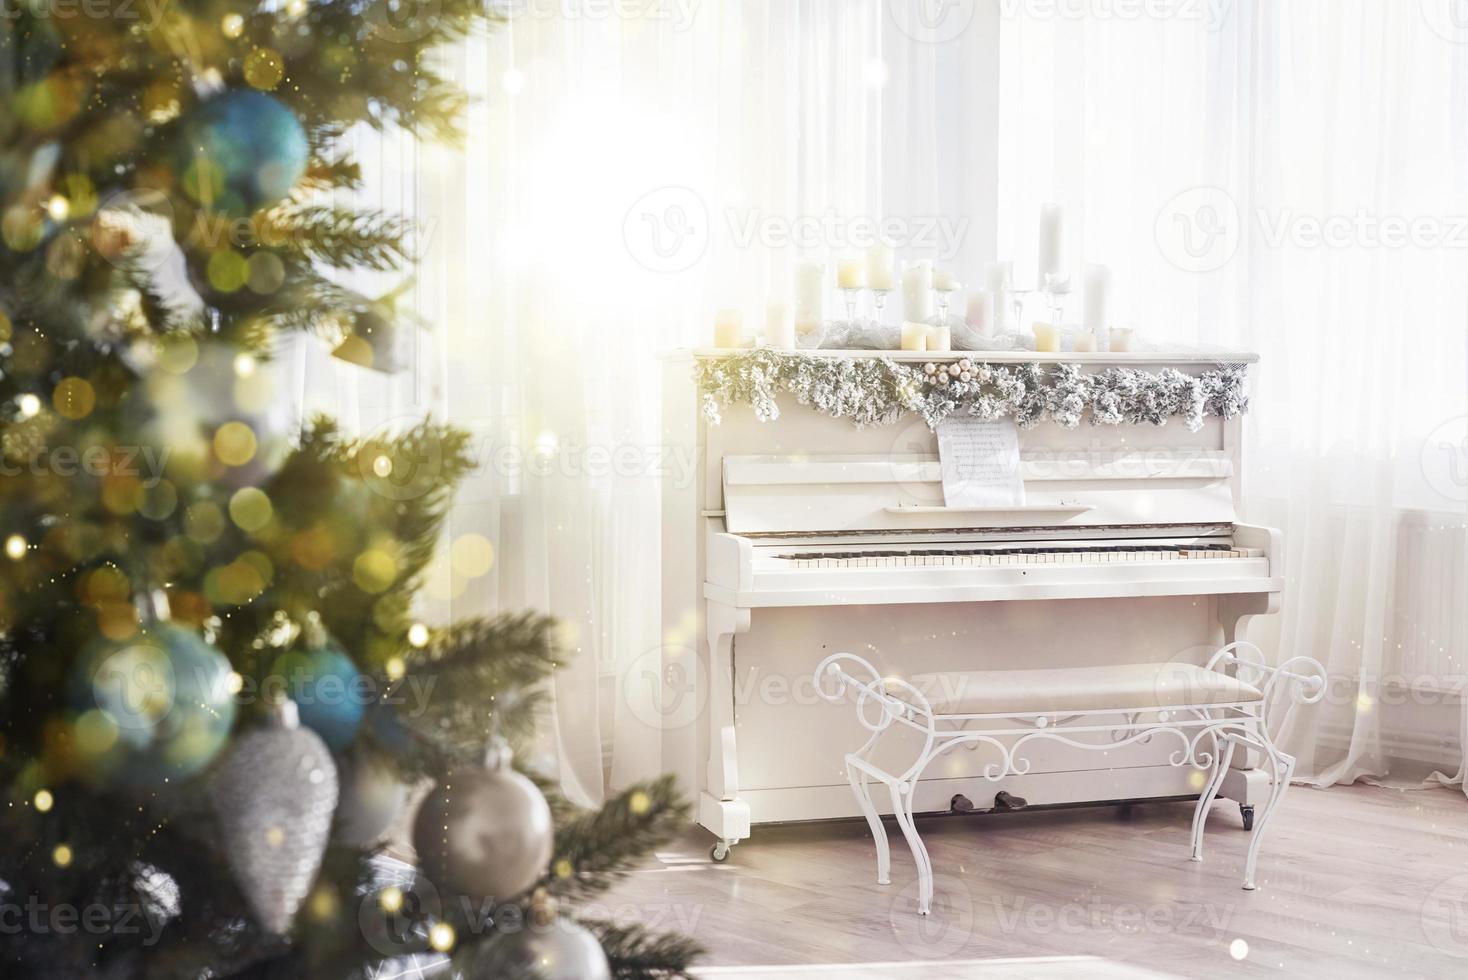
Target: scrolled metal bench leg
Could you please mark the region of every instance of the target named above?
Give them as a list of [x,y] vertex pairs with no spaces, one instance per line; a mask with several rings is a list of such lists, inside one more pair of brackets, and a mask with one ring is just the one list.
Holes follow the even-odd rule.
[[1281,753],[1271,753],[1271,759],[1275,784],[1263,810],[1256,819],[1247,854],[1245,874],[1243,886],[1244,890],[1253,890],[1257,888],[1255,876],[1257,857],[1265,829],[1283,797],[1291,779],[1296,759]]
[[890,848],[885,829],[871,797],[869,778],[866,773],[853,765],[848,756],[848,780],[869,827],[876,848],[877,862],[877,884],[886,885],[890,883]]
[[1214,756],[1214,768],[1204,793],[1199,800],[1193,817],[1191,837],[1192,846],[1190,861],[1201,862],[1203,840],[1208,811],[1220,788],[1223,780],[1230,767],[1236,742],[1224,737],[1226,746],[1220,749],[1215,743]]
[[919,885],[918,908],[919,915],[927,915],[930,910],[933,887],[932,867],[926,848],[917,832],[910,802],[911,786],[900,784],[889,784],[896,818],[912,853],[917,868]]

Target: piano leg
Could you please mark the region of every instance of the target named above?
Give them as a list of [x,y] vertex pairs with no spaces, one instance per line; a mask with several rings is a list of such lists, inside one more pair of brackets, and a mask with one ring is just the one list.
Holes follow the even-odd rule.
[[708,648],[707,707],[709,723],[709,754],[705,764],[704,785],[699,801],[699,822],[720,839],[711,856],[717,861],[726,860],[730,846],[750,836],[750,813],[748,804],[739,798],[738,757],[734,714],[733,661],[732,649],[735,634],[749,631],[750,612],[710,601],[706,606]]

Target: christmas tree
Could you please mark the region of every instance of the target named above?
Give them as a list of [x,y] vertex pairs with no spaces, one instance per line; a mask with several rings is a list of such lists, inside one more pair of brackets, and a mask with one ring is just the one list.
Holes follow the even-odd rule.
[[[391,300],[344,286],[353,270],[406,271],[410,226],[395,215],[338,203],[362,178],[341,137],[357,125],[452,140],[463,93],[434,65],[430,51],[491,23],[476,0],[332,0],[50,3],[30,0],[0,17],[0,463],[0,975],[7,977],[367,977],[398,957],[444,958],[464,976],[682,976],[695,951],[687,939],[579,917],[576,910],[687,817],[668,780],[631,788],[597,811],[577,811],[506,752],[534,726],[537,688],[559,665],[556,623],[529,613],[428,627],[414,609],[456,483],[472,466],[463,434],[429,421],[390,437],[354,439],[324,417],[291,432],[273,414],[284,397],[271,362],[283,337],[307,332],[362,369],[388,368],[404,321]],[[412,828],[418,868],[385,857],[390,826],[404,824],[409,789],[431,783]]]

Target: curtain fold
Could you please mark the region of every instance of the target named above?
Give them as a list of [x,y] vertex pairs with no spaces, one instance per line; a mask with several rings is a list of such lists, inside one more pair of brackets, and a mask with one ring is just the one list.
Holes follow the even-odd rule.
[[1457,227],[1468,212],[1463,115],[1468,39],[1446,3],[1400,4],[1382,0],[1239,1],[1214,20],[1189,5],[1161,5],[1162,17],[1046,18],[1023,6],[1004,32],[1000,242],[1016,242],[1022,269],[1038,204],[1058,199],[1080,215],[1071,240],[1073,259],[1110,264],[1119,285],[1118,315],[1156,340],[1196,341],[1260,351],[1248,436],[1246,518],[1284,529],[1287,579],[1282,612],[1259,631],[1277,657],[1303,652],[1323,661],[1333,680],[1326,701],[1303,712],[1287,741],[1305,779],[1318,785],[1392,776],[1391,756],[1461,757],[1464,710],[1457,696],[1468,637],[1463,618],[1444,614],[1423,584],[1430,581],[1468,600],[1462,557],[1468,549],[1468,441],[1461,442],[1468,402],[1464,318],[1468,295],[1468,240]]
[[[1306,778],[1320,784],[1389,775],[1389,757],[1433,742],[1454,762],[1468,715],[1449,691],[1465,677],[1468,532],[1468,230],[1468,82],[1468,35],[1451,16],[1451,1],[1308,0],[1146,5],[1159,16],[1069,16],[1072,6],[983,2],[942,7],[972,18],[939,44],[884,0],[796,0],[566,7],[532,0],[504,27],[443,53],[474,97],[461,150],[353,133],[375,202],[405,210],[424,226],[425,260],[408,300],[430,321],[402,378],[370,376],[303,344],[288,363],[302,406],[327,409],[363,431],[429,412],[470,430],[481,465],[460,491],[424,609],[433,618],[533,606],[562,617],[573,659],[555,680],[538,760],[581,803],[664,769],[655,679],[663,637],[659,606],[659,475],[673,465],[660,428],[659,353],[708,341],[714,309],[736,307],[754,333],[770,299],[790,299],[793,260],[860,251],[850,219],[905,221],[898,256],[937,258],[975,285],[987,260],[1012,257],[1021,284],[1034,280],[1038,205],[1054,199],[1068,207],[1070,269],[1098,261],[1113,267],[1115,319],[1151,338],[1251,348],[1262,354],[1248,426],[1246,518],[1285,529],[1288,575],[1283,612],[1259,631],[1275,653],[1310,652],[1331,668],[1332,696],[1298,720],[1289,739]],[[454,566],[453,542],[482,534],[496,550],[490,570]],[[1462,766],[1444,764],[1436,779],[1462,783]],[[920,224],[938,236],[914,242]]]

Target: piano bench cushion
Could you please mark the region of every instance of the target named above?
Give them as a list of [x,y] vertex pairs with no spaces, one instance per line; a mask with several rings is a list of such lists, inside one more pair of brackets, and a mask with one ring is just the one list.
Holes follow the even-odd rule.
[[[1187,705],[1212,705],[1257,702],[1264,698],[1259,688],[1222,673],[1189,663],[1166,662],[1066,668],[944,672],[913,676],[909,681],[927,697],[935,714],[1019,714],[1078,711],[1137,710]],[[901,689],[890,692],[901,697]]]

